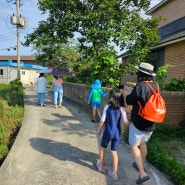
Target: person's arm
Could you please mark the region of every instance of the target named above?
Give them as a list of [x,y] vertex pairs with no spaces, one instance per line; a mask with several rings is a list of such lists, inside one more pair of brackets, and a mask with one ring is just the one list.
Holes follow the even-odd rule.
[[98,136],[100,136],[102,127],[103,127],[104,123],[103,121],[100,121],[97,132]]
[[104,90],[103,92],[102,88],[100,92],[102,97],[107,97],[108,95],[108,93],[104,93]]
[[121,129],[121,133],[123,136],[125,129],[130,122],[129,120],[128,122],[128,120],[125,109],[124,107],[120,107],[121,115],[120,125]]
[[105,124],[106,116],[107,108],[108,110],[109,106],[108,104],[106,105],[105,106],[103,110],[100,122],[98,128],[97,134],[100,135],[101,134],[101,130],[104,124]]

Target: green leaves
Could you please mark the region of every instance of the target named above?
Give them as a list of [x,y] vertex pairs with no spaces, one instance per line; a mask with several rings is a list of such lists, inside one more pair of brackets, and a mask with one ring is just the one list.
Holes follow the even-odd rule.
[[[140,14],[141,11],[147,11],[151,0],[103,0],[39,0],[39,8],[43,13],[48,12],[48,17],[46,21],[40,22],[38,28],[33,33],[28,35],[25,45],[27,46],[31,44],[34,45],[36,50],[39,50],[39,59],[40,59],[51,66],[62,65],[61,64],[65,58],[65,65],[67,65],[67,59],[64,55],[62,44],[66,44],[70,38],[75,38],[81,43],[78,46],[78,60],[84,64],[81,69],[78,63],[72,66],[78,66],[78,70],[75,75],[80,76],[85,73],[85,70],[91,71],[91,79],[101,74],[101,77],[106,85],[110,85],[117,86],[118,82],[118,75],[124,75],[120,73],[119,66],[116,64],[119,62],[112,59],[112,53],[114,53],[113,58],[116,58],[116,54],[113,47],[111,54],[106,53],[109,58],[108,60],[104,55],[104,49],[108,49],[110,53],[109,47],[110,43],[114,43],[122,49],[129,49],[132,54],[128,62],[133,65],[137,64],[144,59],[149,52],[152,45],[158,41],[157,30],[157,26],[160,19],[144,19]],[[111,78],[108,78],[107,83],[105,80],[111,72]],[[93,71],[92,72],[88,65],[92,66]],[[82,74],[78,74],[80,70]]]

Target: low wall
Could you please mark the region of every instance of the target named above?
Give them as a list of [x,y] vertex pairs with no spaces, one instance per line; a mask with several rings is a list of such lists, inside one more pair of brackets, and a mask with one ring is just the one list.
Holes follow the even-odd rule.
[[[162,91],[161,94],[165,100],[166,104],[167,112],[164,122],[166,124],[179,125],[179,121],[180,122],[185,119],[185,92],[172,92]],[[69,83],[65,82],[63,85],[64,93],[64,98],[65,98],[75,103],[80,105],[82,109],[84,109],[88,111],[92,111],[91,109],[91,105],[87,104],[87,98],[89,94],[90,90],[90,86],[82,84],[73,83]],[[126,111],[127,113],[129,119],[132,107],[125,104]],[[104,106],[104,105],[108,103],[108,97],[104,98],[102,98],[102,99],[101,112]],[[104,92],[107,93],[112,89],[109,88],[103,88]],[[121,90],[125,98],[127,94],[128,94],[126,90]]]

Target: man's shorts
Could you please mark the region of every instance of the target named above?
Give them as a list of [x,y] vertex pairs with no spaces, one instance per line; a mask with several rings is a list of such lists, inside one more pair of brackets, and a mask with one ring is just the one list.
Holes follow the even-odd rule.
[[92,102],[92,108],[100,108],[100,106],[101,102]]
[[139,130],[135,127],[133,123],[132,122],[129,126],[129,144],[133,145],[134,146],[139,146],[141,142],[148,142],[153,132],[154,131],[143,131]]

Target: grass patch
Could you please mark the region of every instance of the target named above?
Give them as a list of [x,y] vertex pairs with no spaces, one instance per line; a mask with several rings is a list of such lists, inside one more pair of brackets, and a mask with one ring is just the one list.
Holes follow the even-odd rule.
[[24,109],[23,104],[24,106],[23,95],[23,88],[22,83],[16,80],[14,81],[13,81],[9,84],[0,84],[0,135],[0,163],[1,165],[3,161],[7,155],[11,147],[20,128],[21,127],[24,114]]

